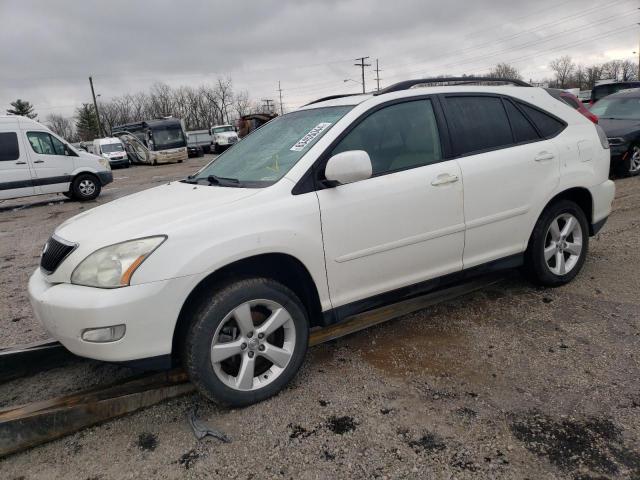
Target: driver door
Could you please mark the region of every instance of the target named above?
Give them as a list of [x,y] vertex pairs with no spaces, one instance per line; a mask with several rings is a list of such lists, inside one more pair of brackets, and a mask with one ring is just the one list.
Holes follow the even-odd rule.
[[380,108],[367,116],[339,142],[330,155],[351,150],[365,150],[372,160],[373,174],[369,179],[316,191],[319,201],[328,280],[331,299],[334,308],[361,301],[377,295],[461,270],[464,238],[463,194],[460,167],[456,161],[443,159],[438,126],[432,102],[428,99],[412,100]]

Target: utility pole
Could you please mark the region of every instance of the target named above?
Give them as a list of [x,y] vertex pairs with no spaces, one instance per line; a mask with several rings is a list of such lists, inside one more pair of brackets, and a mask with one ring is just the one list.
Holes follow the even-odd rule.
[[266,112],[271,113],[272,111],[273,104],[273,100],[271,99],[262,99],[262,103],[263,101],[265,104],[265,106]]
[[360,60],[360,63],[357,63],[353,65],[361,67],[362,79],[362,83],[363,93],[366,93],[365,82],[365,78],[364,67],[367,66],[371,66],[371,64],[367,64],[366,65],[365,60],[371,57],[366,56],[368,57],[360,57],[355,60]]
[[280,81],[278,81],[278,89],[280,101],[280,105],[281,115],[283,115],[283,111],[282,96],[282,91]]
[[377,91],[381,90],[380,89],[380,82],[381,78],[379,76],[379,72],[381,71],[379,68],[378,58],[377,60],[376,58],[376,67],[375,71],[376,73],[376,77],[375,79],[377,83]]
[[99,113],[93,84],[92,78],[90,75],[89,79],[91,91],[93,99],[96,117],[97,121],[98,129],[99,136],[102,137],[103,136]]

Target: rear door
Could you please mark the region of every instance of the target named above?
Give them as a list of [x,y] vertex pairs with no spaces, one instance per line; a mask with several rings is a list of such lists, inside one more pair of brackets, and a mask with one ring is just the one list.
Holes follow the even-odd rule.
[[[557,148],[547,137],[552,135],[548,130],[541,132],[518,103],[493,95],[471,94],[453,94],[442,96],[452,141],[452,147],[460,165],[464,186],[464,209],[466,229],[464,255],[464,269],[524,251],[529,237],[532,216],[536,212],[541,199],[546,199],[559,182],[559,164]],[[527,107],[533,115],[544,115],[532,107]]]
[[75,154],[70,150],[65,149],[65,144],[58,138],[46,131],[42,131],[26,130],[26,136],[30,147],[30,154],[35,174],[34,183],[41,193],[55,193],[68,191],[71,179],[71,175],[74,169],[74,158]]
[[4,131],[0,129],[0,199],[5,199],[31,195],[35,194],[32,179],[32,174],[24,144],[18,132],[14,130]]

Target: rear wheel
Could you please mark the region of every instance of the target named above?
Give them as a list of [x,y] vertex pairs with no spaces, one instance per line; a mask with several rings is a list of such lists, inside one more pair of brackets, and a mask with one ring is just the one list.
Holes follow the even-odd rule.
[[192,382],[205,396],[219,403],[232,406],[244,406],[266,399],[280,391],[297,374],[307,350],[309,329],[305,309],[294,293],[283,285],[270,279],[254,278],[228,284],[215,292],[210,299],[205,300],[198,310],[185,338],[184,347],[185,366]]
[[101,185],[97,177],[91,174],[84,173],[75,177],[71,185],[71,193],[76,200],[84,201],[93,200],[99,196],[101,189]]
[[558,286],[568,283],[578,274],[584,263],[588,249],[589,236],[587,220],[583,211],[576,203],[566,200],[561,200],[547,207],[538,220],[531,236],[525,256],[525,269],[530,279],[536,283],[547,286]]

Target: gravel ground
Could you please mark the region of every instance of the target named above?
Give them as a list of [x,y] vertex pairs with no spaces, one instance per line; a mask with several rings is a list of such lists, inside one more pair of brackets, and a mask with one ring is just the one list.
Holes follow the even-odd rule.
[[[618,180],[614,211],[602,233],[591,239],[590,254],[583,270],[572,284],[558,289],[536,289],[514,272],[502,283],[467,296],[312,349],[299,375],[285,391],[266,402],[239,410],[219,409],[196,394],[181,397],[0,461],[1,478],[109,479],[114,478],[438,478],[555,479],[594,480],[619,478],[640,479],[640,389],[639,378],[640,310],[640,178]],[[0,345],[23,343],[47,337],[31,315],[25,292],[28,275],[37,264],[41,246],[56,225],[93,204],[79,204],[56,197],[32,198],[0,203]],[[97,384],[116,381],[132,373],[127,369],[87,361],[0,385],[0,407],[51,397]],[[182,165],[115,170],[115,181],[96,204],[190,173],[205,160],[196,158]],[[213,439],[195,440],[185,417],[195,408],[202,419],[233,438],[227,445]]]

